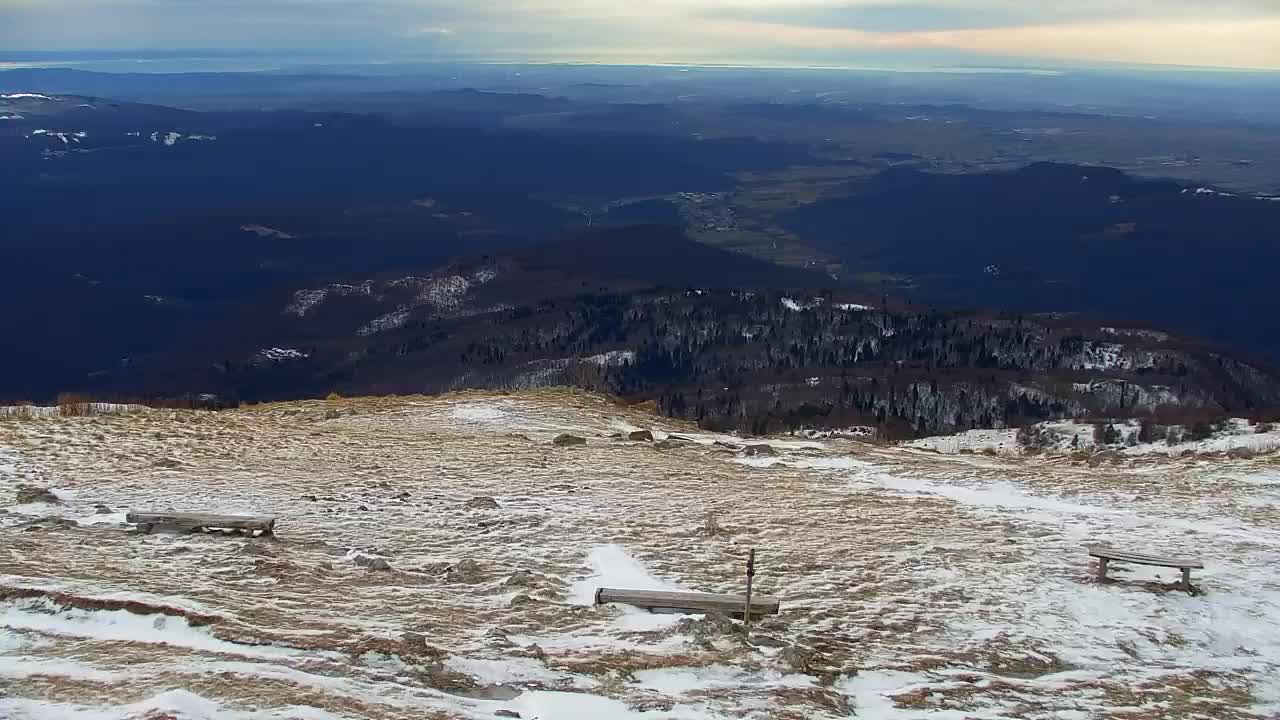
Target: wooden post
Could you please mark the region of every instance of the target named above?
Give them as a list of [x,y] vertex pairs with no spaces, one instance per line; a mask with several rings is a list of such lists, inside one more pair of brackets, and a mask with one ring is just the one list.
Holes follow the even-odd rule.
[[1185,567],[1181,568],[1182,578],[1182,590],[1188,592],[1192,591],[1191,579],[1190,578],[1191,568]]
[[745,599],[744,616],[744,623],[747,630],[749,631],[751,623],[751,612],[752,606],[751,601],[752,595],[753,579],[755,572],[754,568],[755,556],[755,549],[749,550],[749,556],[747,568],[747,586]]
[[1098,558],[1097,582],[1104,583],[1106,580],[1107,571],[1109,560],[1108,558]]

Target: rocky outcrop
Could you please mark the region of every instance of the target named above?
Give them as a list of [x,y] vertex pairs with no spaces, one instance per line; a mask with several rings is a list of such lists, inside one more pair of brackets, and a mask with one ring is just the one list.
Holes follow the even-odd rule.
[[486,496],[481,496],[473,498],[465,503],[464,508],[471,510],[493,510],[500,509],[500,505],[494,498]]
[[59,504],[61,501],[53,492],[46,488],[31,486],[21,485],[17,487],[16,496],[16,502],[19,504],[38,503],[51,504]]

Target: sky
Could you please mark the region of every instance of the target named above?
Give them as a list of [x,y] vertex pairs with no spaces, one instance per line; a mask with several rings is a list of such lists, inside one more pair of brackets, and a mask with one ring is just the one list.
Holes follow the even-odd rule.
[[219,48],[250,50],[306,50],[358,57],[459,57],[467,59],[652,63],[743,63],[840,66],[1039,63],[1061,65],[1120,63],[1280,70],[1280,0],[656,0],[0,0],[0,51]]

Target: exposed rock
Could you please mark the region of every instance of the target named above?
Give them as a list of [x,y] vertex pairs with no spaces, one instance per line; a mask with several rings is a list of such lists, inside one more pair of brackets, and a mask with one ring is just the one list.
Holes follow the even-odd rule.
[[787,647],[787,643],[780,639],[772,636],[757,632],[753,632],[750,637],[750,641],[753,646],[775,648],[782,648]]
[[517,712],[509,710],[504,709],[500,709],[494,712],[495,717],[516,718],[521,718],[522,716]]
[[446,572],[446,581],[454,583],[464,583],[469,584],[479,582],[484,579],[484,574],[480,565],[473,560],[469,559],[464,559],[450,567]]
[[388,571],[392,569],[388,562],[383,558],[360,554],[356,554],[352,559],[355,564],[368,568],[369,570],[382,571]]
[[778,454],[772,446],[766,444],[747,445],[743,450],[744,455],[749,456],[774,456]]
[[172,469],[181,467],[182,463],[175,459],[166,457],[156,460],[153,464],[155,467],[167,469]]
[[58,504],[62,501],[48,489],[32,486],[21,485],[17,487],[16,496],[16,502],[19,504],[36,503]]
[[441,666],[430,666],[421,671],[420,678],[427,686],[452,694],[463,695],[475,690],[479,687],[475,679],[466,674],[448,669]]
[[569,434],[562,434],[553,439],[553,445],[561,447],[583,445],[587,442],[585,438]]
[[340,418],[341,414],[339,410],[330,408],[326,411],[324,415],[324,420],[331,420]]
[[721,638],[732,638],[740,641],[746,639],[746,631],[745,626],[736,623],[725,614],[717,612],[710,612],[700,617],[682,619],[677,625],[677,632],[693,636],[696,641],[705,648],[712,648],[712,641]]
[[671,712],[674,707],[674,700],[666,697],[656,697],[654,698],[646,698],[630,704],[627,706],[632,710],[640,713],[655,712],[659,712],[666,713]]
[[648,430],[638,430],[628,433],[627,438],[632,441],[652,442],[654,439],[652,432]]
[[253,543],[248,543],[239,549],[238,554],[253,556],[276,557],[276,553],[265,546]]
[[19,525],[24,531],[31,532],[44,530],[78,528],[78,523],[72,520],[56,517],[45,517],[32,520]]
[[507,587],[527,587],[535,583],[536,577],[532,572],[525,570],[518,570],[501,583]]
[[95,514],[110,514],[114,511],[110,507],[103,504],[95,504]]
[[797,673],[804,674],[815,674],[815,665],[820,664],[818,654],[811,650],[797,646],[792,646],[783,650],[778,657],[783,664]]
[[493,627],[488,630],[483,637],[492,645],[500,647],[512,647],[514,644],[508,637],[507,633],[499,627]]
[[466,509],[477,510],[481,510],[500,509],[500,505],[494,498],[486,496],[478,496],[466,502],[464,506]]

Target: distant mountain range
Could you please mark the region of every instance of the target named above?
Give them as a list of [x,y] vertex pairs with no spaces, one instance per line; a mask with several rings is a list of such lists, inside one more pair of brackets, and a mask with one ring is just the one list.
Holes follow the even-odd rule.
[[[616,393],[713,426],[755,431],[865,423],[906,435],[1066,416],[1152,415],[1181,418],[1266,414],[1280,404],[1280,378],[1265,357],[1280,357],[1280,340],[1267,320],[1280,309],[1267,272],[1279,261],[1280,201],[1211,184],[1140,180],[1113,168],[1039,162],[1001,171],[945,172],[929,154],[886,146],[845,158],[823,143],[646,131],[637,118],[685,123],[689,109],[635,103],[563,115],[564,101],[532,94],[457,90],[379,99],[404,104],[404,113],[233,110],[198,112],[36,89],[0,97],[0,192],[22,211],[5,215],[0,266],[17,269],[0,288],[0,335],[20,349],[0,358],[0,400],[49,399],[63,391],[118,397],[214,396],[222,402],[361,392],[408,392],[569,382]],[[847,109],[739,103],[719,111],[750,123],[820,122]],[[510,126],[493,118],[518,116],[555,127]]]

